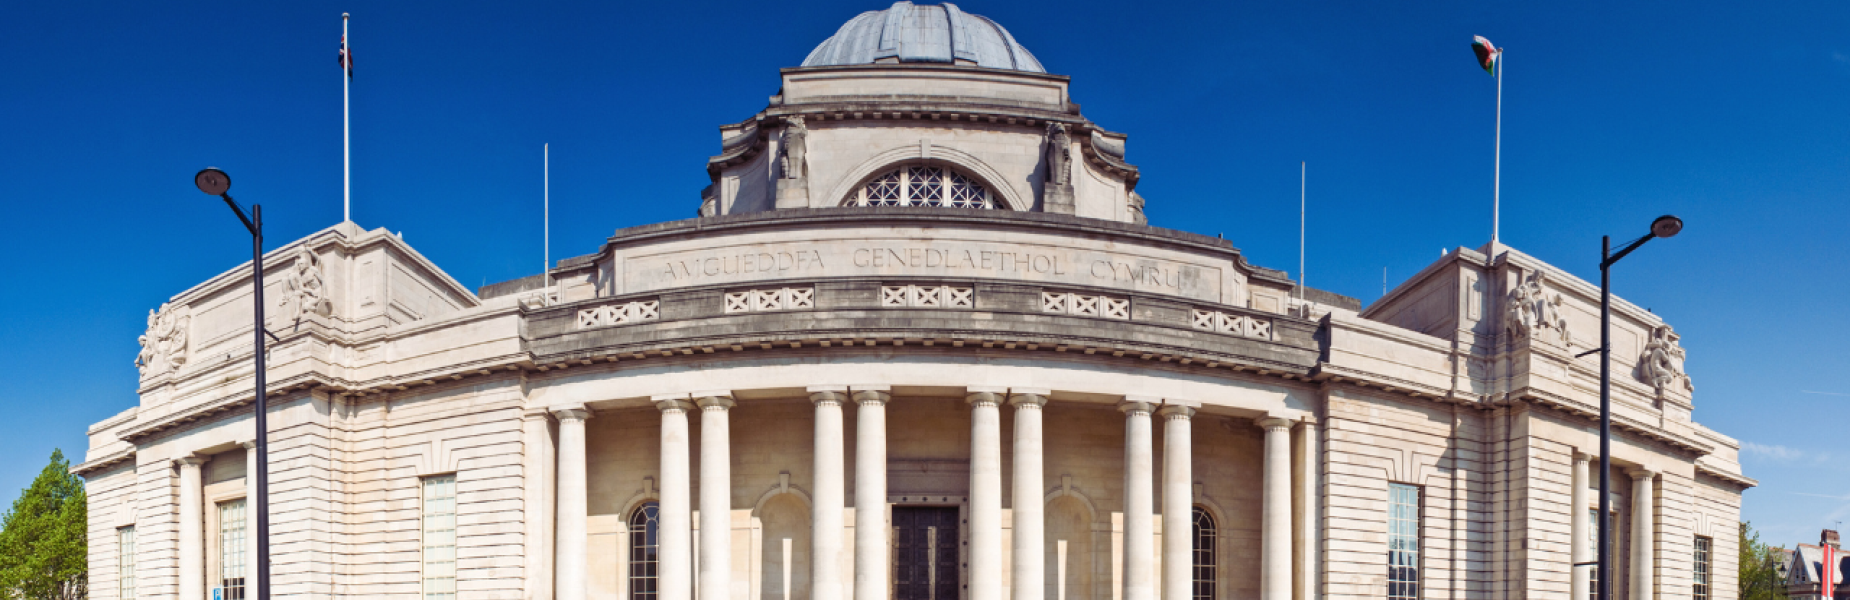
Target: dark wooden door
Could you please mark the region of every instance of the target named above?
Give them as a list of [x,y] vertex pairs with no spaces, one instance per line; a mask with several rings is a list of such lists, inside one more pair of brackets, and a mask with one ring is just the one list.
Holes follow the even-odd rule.
[[960,585],[958,509],[953,507],[893,507],[895,555],[895,593],[897,600],[957,600]]

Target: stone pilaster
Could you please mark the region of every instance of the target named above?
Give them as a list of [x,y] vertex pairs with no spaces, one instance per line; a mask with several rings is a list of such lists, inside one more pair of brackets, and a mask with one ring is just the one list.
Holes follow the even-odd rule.
[[[1591,502],[1589,483],[1589,461],[1591,457],[1584,453],[1574,452],[1572,466],[1569,514],[1570,526],[1570,559],[1575,564],[1594,561],[1592,544],[1589,535],[1592,527],[1589,506]],[[1597,565],[1572,567],[1571,575],[1570,600],[1585,600],[1590,597],[1591,575]]]
[[180,473],[178,494],[179,498],[177,528],[179,539],[177,556],[179,569],[178,582],[179,597],[185,599],[201,599],[205,597],[205,553],[203,523],[203,492],[201,467],[205,460],[202,456],[187,455],[176,460]]

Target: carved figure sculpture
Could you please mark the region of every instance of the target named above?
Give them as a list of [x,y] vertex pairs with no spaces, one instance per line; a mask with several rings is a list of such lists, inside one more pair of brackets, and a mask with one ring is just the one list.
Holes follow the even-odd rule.
[[149,311],[148,330],[138,339],[142,347],[135,361],[141,375],[159,374],[180,367],[186,362],[188,346],[188,331],[190,327],[190,316],[184,313],[185,308],[170,309],[168,304],[163,303],[158,309]]
[[1545,284],[1545,272],[1535,271],[1510,292],[1505,308],[1505,330],[1511,333],[1513,339],[1538,336],[1549,329],[1563,343],[1568,343],[1572,340],[1565,320],[1560,314],[1561,295],[1549,296]]
[[803,179],[806,166],[806,145],[807,129],[803,119],[799,117],[787,117],[786,121],[787,125],[782,134],[780,154],[782,159],[781,166],[784,179]]
[[1128,207],[1132,215],[1134,223],[1140,225],[1147,225],[1147,217],[1144,211],[1145,205],[1145,199],[1138,192],[1132,191],[1129,196]]
[[1693,392],[1693,386],[1684,369],[1685,351],[1680,346],[1679,341],[1680,337],[1667,325],[1661,325],[1654,329],[1652,336],[1640,358],[1640,370],[1645,381],[1653,385],[1658,395],[1662,396],[1669,387],[1680,383],[1684,390]]
[[1047,132],[1047,183],[1055,185],[1065,185],[1069,183],[1070,177],[1070,160],[1069,156],[1070,138],[1065,125],[1060,123],[1050,123]]
[[286,319],[297,325],[307,313],[311,312],[327,316],[332,314],[331,300],[326,297],[325,282],[319,257],[306,246],[300,246],[293,266],[286,281],[284,304]]

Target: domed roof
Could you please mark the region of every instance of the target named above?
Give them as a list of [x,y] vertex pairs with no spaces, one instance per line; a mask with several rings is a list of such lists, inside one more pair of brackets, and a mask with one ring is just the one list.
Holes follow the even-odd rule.
[[886,62],[914,62],[976,65],[983,67],[1045,73],[1041,64],[1000,25],[985,17],[963,12],[955,4],[918,5],[901,0],[885,10],[862,13],[849,21],[808,55],[801,66],[859,65]]

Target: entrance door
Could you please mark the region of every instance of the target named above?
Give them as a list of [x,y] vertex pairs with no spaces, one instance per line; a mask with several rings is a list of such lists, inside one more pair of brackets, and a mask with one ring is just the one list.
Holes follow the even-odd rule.
[[958,549],[959,542],[958,509],[954,507],[893,507],[895,534],[895,591],[897,600],[957,600],[959,588]]

